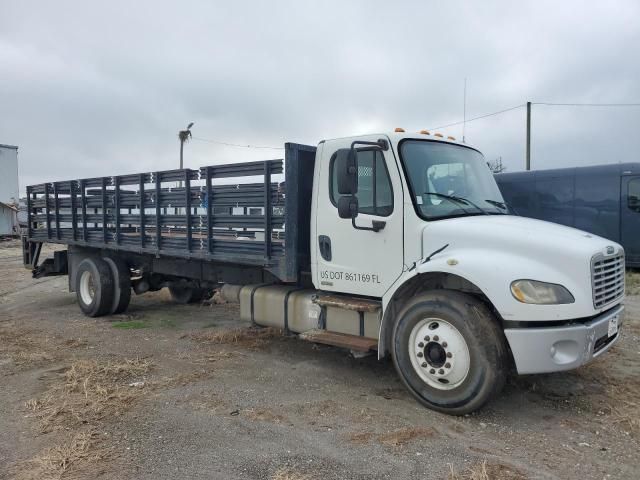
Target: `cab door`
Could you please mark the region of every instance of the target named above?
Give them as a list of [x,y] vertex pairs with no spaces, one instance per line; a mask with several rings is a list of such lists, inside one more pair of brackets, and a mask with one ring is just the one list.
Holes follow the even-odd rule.
[[640,266],[640,176],[623,175],[621,178],[620,221],[620,242],[625,249],[626,261],[627,265]]
[[[337,149],[350,148],[353,138],[329,141],[323,145],[317,181],[315,209],[316,217],[315,240],[315,252],[313,277],[316,289],[376,297],[381,297],[403,271],[403,215],[402,186],[398,167],[392,149],[358,151],[357,158],[358,190],[358,215],[354,223],[359,227],[372,227],[374,221],[384,226],[377,231],[354,228],[351,219],[339,218],[338,211],[337,171],[334,167]],[[381,136],[373,137],[360,137],[359,140],[376,142]]]

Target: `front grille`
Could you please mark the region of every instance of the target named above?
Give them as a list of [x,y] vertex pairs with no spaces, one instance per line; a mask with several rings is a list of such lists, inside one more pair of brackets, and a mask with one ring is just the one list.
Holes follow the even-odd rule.
[[602,254],[598,254],[593,257],[591,262],[592,284],[594,308],[599,309],[609,304],[622,297],[624,293],[625,283],[625,259],[623,253],[612,256],[606,257]]

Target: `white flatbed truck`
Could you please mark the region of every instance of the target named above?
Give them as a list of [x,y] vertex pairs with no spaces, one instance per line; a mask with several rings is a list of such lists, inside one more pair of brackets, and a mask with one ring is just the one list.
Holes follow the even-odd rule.
[[[309,340],[392,358],[399,375],[410,392],[427,407],[451,414],[466,414],[481,407],[500,391],[512,364],[520,375],[574,369],[603,354],[619,340],[624,298],[624,251],[619,244],[575,229],[511,215],[481,153],[465,144],[424,131],[416,134],[400,132],[323,140],[316,147],[286,143],[284,159],[49,183],[27,187],[29,229],[23,240],[25,266],[36,276],[69,275],[69,289],[76,292],[80,308],[90,317],[124,312],[132,294],[168,287],[177,302],[197,301],[207,291],[221,286],[226,297],[239,301],[241,316],[259,325],[279,327]],[[40,264],[39,255],[44,241],[69,245]]]

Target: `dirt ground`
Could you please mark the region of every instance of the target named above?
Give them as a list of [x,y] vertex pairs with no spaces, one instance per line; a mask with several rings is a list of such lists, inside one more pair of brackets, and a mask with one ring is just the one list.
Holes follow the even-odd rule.
[[90,478],[95,479],[261,479],[280,480],[363,479],[640,479],[640,296],[629,296],[621,341],[611,352],[578,371],[541,376],[511,377],[503,394],[479,413],[464,417],[451,417],[422,408],[402,387],[390,362],[379,362],[373,357],[355,359],[343,350],[311,344],[270,330],[255,330],[240,322],[235,305],[174,305],[165,291],[135,297],[127,314],[93,320],[81,314],[63,276],[34,280],[22,266],[18,241],[0,243],[0,479]]

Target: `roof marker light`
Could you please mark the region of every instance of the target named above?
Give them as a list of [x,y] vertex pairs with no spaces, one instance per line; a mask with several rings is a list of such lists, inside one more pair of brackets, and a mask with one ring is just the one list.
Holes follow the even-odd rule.
[[430,132],[427,130],[421,130],[419,133],[421,134],[430,135]]
[[443,138],[443,135],[440,133],[435,133],[434,136],[441,138]]
[[447,139],[450,140],[454,141],[456,140],[455,137],[451,136],[448,136]]
[[394,132],[398,133],[402,133],[406,131],[402,128],[398,127],[396,127],[394,131]]

